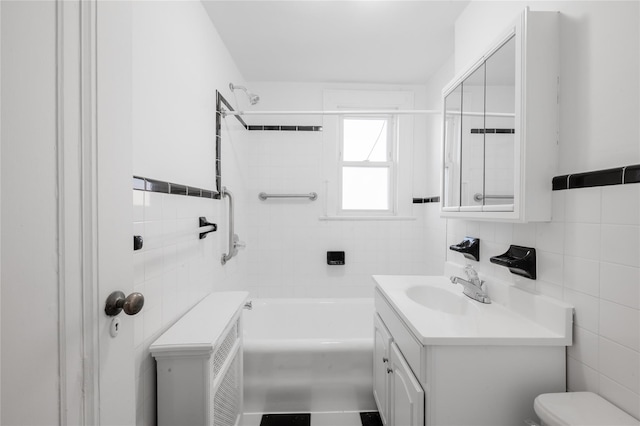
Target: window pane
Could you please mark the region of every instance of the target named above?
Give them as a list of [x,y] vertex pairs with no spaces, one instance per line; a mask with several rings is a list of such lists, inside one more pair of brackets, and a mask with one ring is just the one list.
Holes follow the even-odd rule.
[[385,167],[343,167],[343,181],[342,206],[343,210],[389,210],[389,205],[388,189],[389,181],[389,169]]
[[343,156],[344,161],[387,161],[387,120],[378,118],[374,119],[349,118],[345,118],[343,122],[344,139]]

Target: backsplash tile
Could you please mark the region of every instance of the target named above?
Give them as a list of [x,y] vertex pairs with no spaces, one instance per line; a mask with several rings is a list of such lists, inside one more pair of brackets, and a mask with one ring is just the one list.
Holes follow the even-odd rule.
[[[482,260],[474,265],[484,276],[508,281],[517,286],[531,289],[545,295],[565,300],[575,306],[574,333],[574,345],[567,350],[568,388],[573,391],[590,391],[598,393],[636,417],[640,415],[640,319],[640,185],[626,184],[554,191],[552,195],[552,223],[518,224],[498,223],[494,224],[494,241],[490,240],[492,233],[483,222],[447,220],[446,245],[454,243],[470,231],[484,233],[481,250],[482,256],[492,256],[506,250],[509,245],[527,241],[539,250],[538,277],[536,281],[515,278],[502,268],[493,268]],[[447,260],[464,263],[456,254],[446,253]],[[554,188],[563,180],[559,178],[554,183]]]
[[601,206],[602,212],[601,216],[602,222],[608,224],[631,225],[640,225],[640,195],[640,185],[621,185],[608,188],[602,192],[602,202]]
[[601,227],[601,234],[600,257],[602,261],[636,267],[640,267],[640,227],[629,225],[615,225],[603,224]]
[[599,372],[635,393],[640,393],[640,353],[610,340],[601,336],[599,340]]
[[600,287],[600,297],[613,302],[636,309],[640,309],[640,268],[637,268],[604,262],[600,262],[600,269],[599,283]]
[[568,355],[578,361],[579,361],[592,368],[597,369],[599,360],[599,338],[597,334],[580,327],[574,325],[574,340],[573,345],[568,348],[567,351]]
[[[600,322],[599,327],[600,331],[600,335],[617,343],[627,347],[636,351],[640,351],[640,316],[638,310],[600,299]],[[626,325],[621,328],[621,324]]]

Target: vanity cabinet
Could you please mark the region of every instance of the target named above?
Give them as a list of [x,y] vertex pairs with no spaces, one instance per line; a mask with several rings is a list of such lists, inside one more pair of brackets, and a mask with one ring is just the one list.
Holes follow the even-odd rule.
[[527,9],[479,59],[443,89],[443,145],[441,211],[442,217],[518,222],[551,221],[552,178],[557,172],[559,49],[559,17],[557,12],[532,12]]
[[389,424],[393,425],[420,426],[424,425],[424,391],[399,349],[395,343],[391,343],[391,356],[389,361],[390,367],[388,371],[390,378],[389,392],[390,396]]
[[424,392],[419,382],[401,352],[397,344],[393,342],[392,336],[377,313],[374,318],[374,396],[383,425],[424,426]]
[[[520,424],[527,419],[534,419],[533,402],[536,396],[543,393],[562,392],[566,391],[565,346],[492,345],[476,343],[461,344],[454,337],[441,340],[442,344],[422,344],[411,330],[401,312],[397,312],[378,287],[375,292],[374,343],[374,394],[384,426],[440,426],[469,425],[504,426]],[[444,329],[450,326],[443,324]]]
[[373,380],[374,386],[373,393],[383,425],[388,425],[389,401],[389,369],[391,368],[389,364],[390,358],[391,336],[378,315],[374,315],[374,345]]

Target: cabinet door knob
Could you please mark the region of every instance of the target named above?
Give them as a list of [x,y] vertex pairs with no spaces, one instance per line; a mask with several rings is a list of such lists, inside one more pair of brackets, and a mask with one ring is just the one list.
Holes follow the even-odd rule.
[[384,357],[382,359],[383,363],[387,363],[389,360],[388,358]]
[[393,370],[389,368],[387,368],[387,373],[389,374],[393,373]]

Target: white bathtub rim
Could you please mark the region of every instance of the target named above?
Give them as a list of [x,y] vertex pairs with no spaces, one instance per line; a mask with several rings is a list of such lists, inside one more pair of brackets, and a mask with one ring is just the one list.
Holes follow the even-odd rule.
[[274,353],[283,351],[292,352],[324,352],[328,353],[333,352],[356,351],[373,351],[373,329],[371,337],[351,338],[342,340],[322,339],[244,339],[243,344],[244,352],[267,353]]

